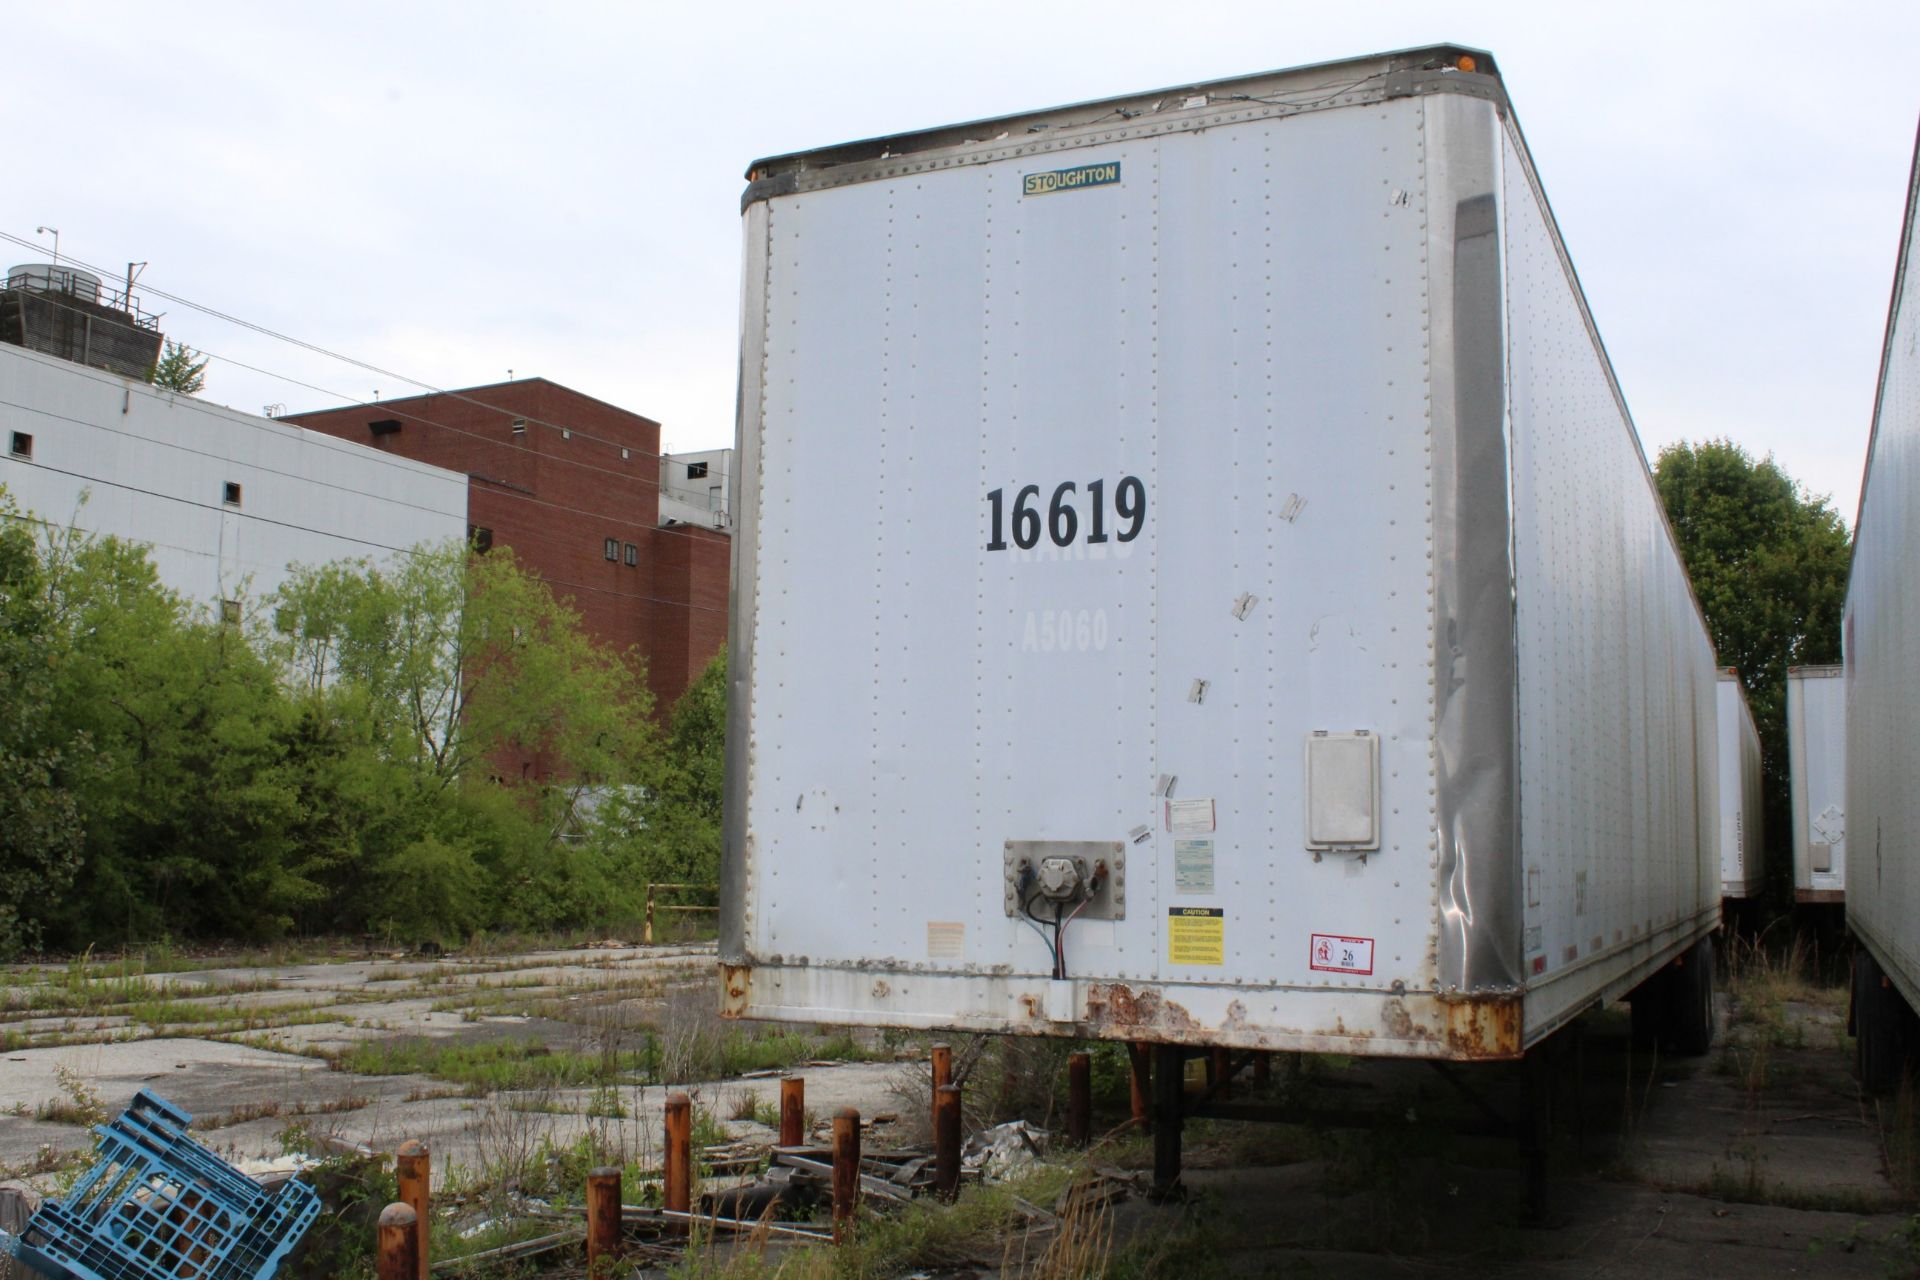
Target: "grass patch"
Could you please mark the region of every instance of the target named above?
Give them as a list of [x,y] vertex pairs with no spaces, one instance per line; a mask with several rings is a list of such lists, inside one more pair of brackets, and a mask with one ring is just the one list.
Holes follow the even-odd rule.
[[648,1064],[644,1052],[591,1053],[551,1048],[537,1038],[514,1038],[479,1044],[452,1044],[418,1040],[360,1044],[328,1059],[335,1069],[365,1075],[421,1074],[465,1086],[469,1092],[579,1088],[613,1084],[643,1074]]

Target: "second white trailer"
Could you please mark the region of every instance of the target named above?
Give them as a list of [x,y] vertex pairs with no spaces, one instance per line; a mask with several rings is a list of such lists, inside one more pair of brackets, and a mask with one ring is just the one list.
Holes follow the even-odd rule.
[[1786,684],[1795,894],[1796,902],[1811,904],[1833,904],[1845,902],[1847,855],[1847,711],[1844,672],[1840,665],[1790,667]]
[[1920,1007],[1920,574],[1920,323],[1920,143],[1917,139],[1887,322],[1873,427],[1856,526],[1844,624],[1847,756],[1845,810],[1859,838],[1844,902],[1849,929],[1861,946],[1855,957],[1853,1011],[1862,1083],[1872,1091],[1894,1088],[1920,1042],[1914,1010]]
[[1732,669],[1721,670],[1718,683],[1719,837],[1722,896],[1729,899],[1749,899],[1759,894],[1764,880],[1761,747],[1741,677]]

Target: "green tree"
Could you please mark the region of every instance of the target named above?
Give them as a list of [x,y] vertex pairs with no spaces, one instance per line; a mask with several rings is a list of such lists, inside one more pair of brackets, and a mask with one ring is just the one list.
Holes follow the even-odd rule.
[[36,904],[65,893],[80,866],[85,830],[75,789],[76,776],[92,766],[91,744],[81,735],[62,732],[55,719],[52,652],[53,630],[41,560],[32,527],[0,488],[0,957],[8,957],[39,942],[41,912]]
[[165,342],[162,355],[149,370],[148,381],[159,387],[184,394],[195,395],[203,390],[209,359],[184,344],[169,339]]
[[611,797],[599,815],[600,837],[619,850],[618,859],[638,881],[709,884],[717,882],[721,852],[727,698],[727,654],[723,648],[672,708],[664,741],[644,784]]
[[84,735],[98,753],[98,766],[76,791],[86,823],[84,881],[88,892],[42,904],[55,939],[73,947],[107,939],[178,935],[265,938],[285,931],[294,909],[318,890],[289,871],[295,793],[285,773],[285,725],[290,709],[270,668],[238,629],[197,611],[161,584],[145,547],[67,529],[50,532],[44,547],[45,599],[53,624],[48,656],[55,669],[55,717],[68,735]]
[[[398,564],[341,563],[299,570],[275,597],[273,646],[287,684],[302,700],[303,810],[322,828],[307,845],[318,866],[342,874],[334,906],[377,926],[422,936],[457,936],[482,925],[541,928],[603,921],[631,909],[633,886],[617,875],[605,845],[583,839],[584,812],[596,799],[644,777],[654,748],[650,701],[637,667],[588,638],[576,613],[502,549],[482,557],[452,543],[418,550]],[[512,762],[530,756],[552,764],[549,777],[523,780]],[[341,825],[326,816],[342,812],[357,815]]]
[[1728,440],[1673,444],[1660,452],[1653,471],[1721,664],[1736,668],[1745,687],[1761,739],[1765,779],[1768,864],[1776,891],[1790,876],[1790,804],[1788,793],[1785,705],[1786,670],[1791,666],[1838,662],[1852,539],[1827,498],[1810,494],[1769,457],[1758,460]]

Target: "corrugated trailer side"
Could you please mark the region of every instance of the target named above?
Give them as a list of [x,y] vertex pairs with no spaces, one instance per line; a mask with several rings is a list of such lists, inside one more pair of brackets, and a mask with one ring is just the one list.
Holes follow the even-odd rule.
[[[1876,407],[1856,523],[1844,627],[1848,828],[1857,835],[1845,900],[1847,924],[1866,952],[1856,957],[1854,1008],[1864,1084],[1875,1089],[1890,1087],[1898,1075],[1916,1007],[1920,1007],[1920,586],[1914,566],[1920,565],[1920,274],[1915,271],[1916,223],[1920,221],[1920,145],[1917,141],[1886,328]],[[1901,998],[1890,1002],[1884,997],[1883,974]]]
[[[722,943],[723,1011],[755,1017],[1463,1059],[1514,1057],[1595,1003],[1627,994],[1715,927],[1719,901],[1714,659],[1630,420],[1489,57],[1443,47],[1151,94],[760,161],[743,205],[746,250]],[[1027,862],[1096,869],[1101,896],[1041,901]]]

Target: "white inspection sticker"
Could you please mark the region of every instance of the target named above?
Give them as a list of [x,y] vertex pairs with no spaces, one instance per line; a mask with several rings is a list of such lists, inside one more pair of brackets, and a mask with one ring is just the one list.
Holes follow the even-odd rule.
[[1318,971],[1367,975],[1373,974],[1373,939],[1335,935],[1311,934],[1310,939],[1310,969]]
[[1174,799],[1170,798],[1165,801],[1165,813],[1167,830],[1173,835],[1203,835],[1212,833],[1216,827],[1214,799],[1206,798]]
[[1215,888],[1214,865],[1214,841],[1210,838],[1189,838],[1174,839],[1175,869],[1175,889],[1177,893],[1212,894]]

